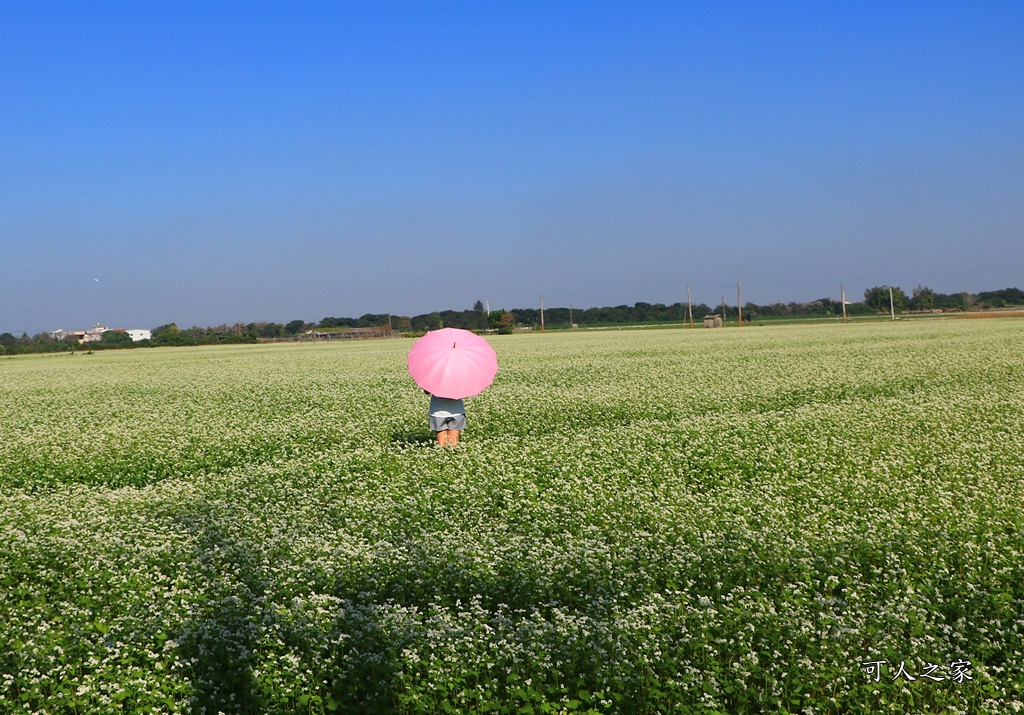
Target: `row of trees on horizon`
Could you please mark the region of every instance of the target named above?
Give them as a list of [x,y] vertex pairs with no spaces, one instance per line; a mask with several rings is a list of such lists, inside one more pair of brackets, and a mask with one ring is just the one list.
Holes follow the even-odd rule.
[[[488,312],[479,299],[472,308],[460,311],[444,310],[410,317],[385,314],[366,314],[358,318],[325,317],[317,323],[295,320],[285,323],[263,322],[182,329],[172,323],[153,329],[151,339],[135,342],[124,332],[108,331],[101,340],[83,346],[89,349],[246,343],[272,339],[296,339],[312,332],[336,331],[348,328],[370,328],[386,326],[403,333],[420,333],[443,327],[511,333],[515,326],[539,327],[542,321],[539,308],[498,309]],[[976,293],[941,294],[920,285],[908,296],[900,287],[876,286],[865,291],[863,302],[847,302],[847,316],[862,316],[889,312],[966,311],[1024,305],[1024,291],[1014,288]],[[688,322],[691,306],[680,302],[670,304],[638,302],[633,305],[579,309],[557,307],[544,309],[544,326],[555,329],[569,327]],[[843,314],[842,302],[827,298],[810,301],[759,305],[748,302],[741,307],[744,320],[781,317],[837,317]],[[58,342],[48,333],[18,337],[4,332],[0,337],[0,354],[70,351],[84,347],[71,337]],[[737,306],[727,304],[713,307],[701,303],[692,305],[693,320],[698,323],[708,314],[725,312],[726,317],[736,318],[740,312]]]

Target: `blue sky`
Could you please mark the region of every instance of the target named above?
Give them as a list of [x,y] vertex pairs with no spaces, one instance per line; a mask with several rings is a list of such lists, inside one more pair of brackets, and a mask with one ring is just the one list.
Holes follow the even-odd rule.
[[581,307],[685,300],[688,283],[696,302],[734,301],[737,278],[745,301],[764,303],[838,296],[840,283],[857,300],[873,285],[928,286],[942,293],[1024,287],[1024,4],[1017,2],[146,2],[13,2],[0,7],[0,333],[80,328],[99,322],[112,326],[200,325],[465,309],[478,299],[507,308],[537,305]]

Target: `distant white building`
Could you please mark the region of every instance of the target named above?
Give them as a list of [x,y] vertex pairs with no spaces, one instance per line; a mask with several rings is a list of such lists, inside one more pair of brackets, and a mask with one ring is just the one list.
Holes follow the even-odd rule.
[[104,333],[110,329],[97,323],[91,328],[85,331],[84,336],[81,341],[84,342],[97,342],[101,340]]
[[[86,331],[79,330],[75,331],[67,331],[60,329],[50,332],[50,336],[56,341],[60,341],[68,337],[72,337],[83,343],[88,342],[97,342],[101,340],[104,333],[112,331],[111,329],[98,323],[90,329]],[[144,340],[150,340],[153,332],[149,329],[125,329],[117,328],[116,330],[120,332],[124,332],[130,336],[133,342],[138,342]]]

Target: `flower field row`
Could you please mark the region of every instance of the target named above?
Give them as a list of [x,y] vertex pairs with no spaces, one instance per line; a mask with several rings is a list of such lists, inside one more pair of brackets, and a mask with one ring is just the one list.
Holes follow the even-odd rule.
[[1024,710],[1024,369],[1024,322],[1011,319],[735,329],[582,332],[494,338],[500,369],[493,387],[467,402],[470,425],[458,450],[434,449],[426,424],[426,400],[404,370],[408,341],[172,349],[0,360],[0,713],[200,712],[831,713],[1003,713]]

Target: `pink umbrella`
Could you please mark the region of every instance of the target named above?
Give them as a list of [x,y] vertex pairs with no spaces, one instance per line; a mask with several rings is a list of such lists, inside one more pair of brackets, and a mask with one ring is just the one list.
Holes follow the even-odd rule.
[[434,395],[454,399],[460,399],[478,394],[492,383],[498,368],[496,354],[487,341],[473,333],[463,329],[445,328],[429,332],[414,343],[408,355],[409,372],[419,386]]

